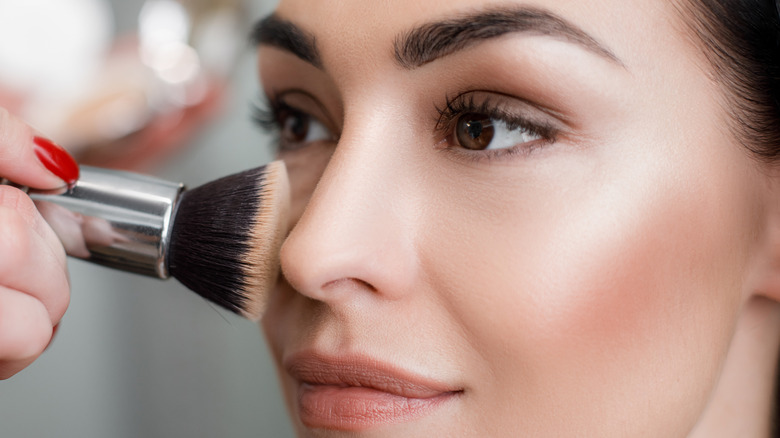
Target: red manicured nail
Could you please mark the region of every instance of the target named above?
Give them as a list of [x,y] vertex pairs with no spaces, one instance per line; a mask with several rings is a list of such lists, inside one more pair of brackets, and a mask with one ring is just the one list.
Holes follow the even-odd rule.
[[46,168],[64,181],[70,186],[76,183],[79,177],[79,168],[76,162],[72,157],[65,149],[49,140],[41,137],[34,137],[35,149],[36,155],[40,161]]

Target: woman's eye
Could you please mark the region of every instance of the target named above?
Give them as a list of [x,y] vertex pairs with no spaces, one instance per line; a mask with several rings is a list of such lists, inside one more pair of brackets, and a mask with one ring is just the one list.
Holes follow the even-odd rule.
[[529,129],[522,126],[511,125],[507,122],[486,114],[474,113],[467,113],[458,117],[455,127],[455,139],[458,145],[466,149],[479,151],[480,150],[503,149],[543,139],[542,135],[536,133]]
[[277,120],[280,130],[280,138],[282,147],[288,148],[302,145],[313,142],[331,139],[332,135],[324,124],[315,118],[303,112],[292,109],[286,109],[280,113]]

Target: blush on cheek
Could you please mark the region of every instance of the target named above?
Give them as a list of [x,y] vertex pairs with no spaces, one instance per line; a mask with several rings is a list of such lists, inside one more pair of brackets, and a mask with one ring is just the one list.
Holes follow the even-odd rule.
[[[440,236],[436,252],[468,253],[472,258],[440,270],[436,283],[449,286],[449,305],[456,311],[480,356],[485,357],[483,387],[492,397],[543,421],[555,421],[552,413],[565,411],[574,424],[621,424],[638,402],[643,408],[645,425],[668,424],[670,434],[686,428],[697,418],[707,400],[728,347],[741,295],[741,281],[748,245],[741,230],[749,228],[747,215],[723,214],[723,205],[739,205],[745,197],[735,189],[713,187],[698,191],[678,188],[644,190],[623,186],[548,200],[547,211],[528,213],[512,227],[486,233],[469,241]],[[479,270],[468,264],[475,259],[483,261]],[[555,211],[571,211],[577,214],[551,214]]]
[[[679,202],[673,197],[669,199],[644,200],[642,209],[629,203],[609,202],[611,209],[597,208],[562,228],[557,247],[546,253],[550,257],[540,262],[540,269],[546,269],[545,289],[537,295],[537,343],[547,355],[539,370],[548,376],[557,369],[558,384],[574,384],[584,398],[595,391],[612,392],[613,412],[621,412],[621,394],[632,394],[625,403],[643,401],[649,406],[648,417],[678,419],[682,424],[696,418],[706,402],[729,344],[741,293],[739,266],[745,263],[737,256],[742,253],[734,232],[739,224],[713,221],[718,215],[706,202]],[[568,364],[577,363],[575,370]]]

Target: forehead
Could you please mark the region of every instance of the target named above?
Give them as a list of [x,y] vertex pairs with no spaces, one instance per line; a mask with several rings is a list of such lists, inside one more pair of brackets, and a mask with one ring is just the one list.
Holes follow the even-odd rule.
[[[423,24],[460,17],[489,10],[525,7],[549,12],[572,24],[589,36],[602,43],[619,58],[630,61],[634,54],[646,59],[654,50],[687,45],[682,26],[678,25],[673,1],[639,0],[557,0],[553,1],[439,0],[384,0],[380,1],[348,0],[282,0],[277,10],[277,15],[293,22],[314,37],[324,58],[346,56],[374,59],[378,62],[387,57],[400,35]],[[338,64],[345,60],[334,60]]]

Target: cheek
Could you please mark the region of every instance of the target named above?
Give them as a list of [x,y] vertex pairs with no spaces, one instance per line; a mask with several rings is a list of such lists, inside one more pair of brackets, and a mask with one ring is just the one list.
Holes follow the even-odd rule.
[[[689,417],[702,408],[727,348],[740,299],[742,274],[748,256],[753,201],[741,172],[701,162],[719,171],[704,173],[666,163],[657,167],[624,163],[609,170],[561,159],[554,162],[556,178],[546,178],[543,172],[515,187],[485,186],[460,190],[442,204],[462,205],[454,214],[436,213],[437,221],[447,221],[426,237],[424,260],[448,307],[462,334],[475,351],[472,367],[485,378],[473,397],[485,396],[492,409],[521,406],[542,423],[565,406],[566,414],[585,422],[598,421],[609,424],[603,412],[613,412],[619,425],[626,409],[639,401],[648,404],[645,419]],[[682,389],[667,395],[670,385]],[[687,398],[675,400],[677,394],[687,394]],[[436,260],[448,260],[446,267]]]

